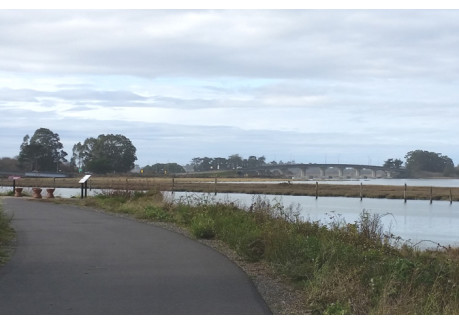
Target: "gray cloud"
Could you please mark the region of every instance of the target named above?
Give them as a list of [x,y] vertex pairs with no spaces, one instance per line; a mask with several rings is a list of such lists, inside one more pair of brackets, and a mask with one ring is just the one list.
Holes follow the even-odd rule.
[[157,10],[103,11],[48,11],[38,12],[24,11],[14,12],[6,10],[0,13],[3,23],[0,34],[2,69],[42,72],[69,73],[94,73],[140,75],[151,77],[162,76],[191,76],[195,77],[226,76],[276,78],[366,78],[375,76],[401,78],[421,76],[426,77],[456,77],[458,72],[456,55],[459,43],[457,33],[459,12],[443,10],[429,11],[334,11],[299,10],[289,11],[166,11]]
[[457,111],[458,105],[459,53],[459,10],[393,10],[383,11],[361,10],[248,10],[203,10],[44,11],[2,10],[0,16],[0,100],[1,154],[15,155],[23,136],[40,127],[47,127],[60,134],[68,153],[76,142],[104,133],[125,133],[139,148],[139,164],[168,160],[184,163],[197,156],[225,156],[236,153],[266,155],[268,159],[322,162],[325,157],[351,163],[366,163],[369,155],[374,163],[393,157],[402,157],[407,151],[419,148],[442,152],[459,162],[458,147],[453,140],[459,136]]

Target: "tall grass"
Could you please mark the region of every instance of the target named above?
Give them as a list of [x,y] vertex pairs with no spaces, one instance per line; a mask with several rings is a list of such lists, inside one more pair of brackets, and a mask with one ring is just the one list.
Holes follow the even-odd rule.
[[0,205],[0,265],[6,262],[6,261],[8,257],[8,253],[7,249],[9,242],[13,239],[14,235],[14,231],[12,227],[10,226],[11,218],[6,215],[3,211],[1,204]]
[[212,201],[211,196],[197,199],[192,197],[173,203],[165,201],[160,193],[127,193],[119,192],[88,199],[96,204],[112,211],[133,213],[140,218],[172,222],[188,228],[198,238],[214,238],[225,242],[247,260],[254,261],[262,260],[269,263],[281,276],[286,277],[297,287],[304,291],[304,303],[309,309],[304,311],[316,314],[459,314],[459,249],[446,247],[433,251],[420,251],[383,230],[380,215],[362,211],[359,220],[351,225],[338,220],[329,225],[318,222],[300,220],[298,207],[293,206],[285,207],[279,203],[272,203],[259,197],[255,198],[250,207],[244,208],[233,202],[219,203]]

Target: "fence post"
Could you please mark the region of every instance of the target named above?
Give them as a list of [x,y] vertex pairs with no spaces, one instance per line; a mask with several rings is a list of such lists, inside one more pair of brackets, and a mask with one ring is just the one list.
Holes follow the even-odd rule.
[[360,188],[360,201],[364,200],[363,199],[363,184],[361,181]]
[[407,185],[405,182],[404,189],[404,203],[408,202],[407,201],[406,193],[407,189]]
[[316,182],[316,199],[318,199],[318,190],[319,186],[317,180]]
[[432,193],[433,189],[431,185],[430,190],[430,204],[432,204],[432,200],[433,198],[432,195],[433,197]]

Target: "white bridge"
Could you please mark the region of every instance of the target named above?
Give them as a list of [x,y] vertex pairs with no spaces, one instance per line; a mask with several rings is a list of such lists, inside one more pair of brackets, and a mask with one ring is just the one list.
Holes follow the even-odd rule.
[[320,178],[318,179],[335,178],[341,179],[350,178],[356,179],[363,178],[391,178],[398,174],[402,169],[397,170],[385,168],[381,166],[349,164],[314,164],[294,164],[272,165],[267,165],[256,168],[242,170],[248,173],[256,172],[259,176],[274,176],[293,177],[301,179],[307,179]]

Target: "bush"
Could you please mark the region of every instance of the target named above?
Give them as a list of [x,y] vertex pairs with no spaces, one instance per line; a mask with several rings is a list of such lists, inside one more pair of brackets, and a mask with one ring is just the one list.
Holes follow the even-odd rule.
[[15,233],[13,229],[10,225],[11,221],[11,219],[6,216],[1,208],[1,204],[0,207],[0,264],[2,264],[7,261],[8,255],[7,251],[6,249],[7,245],[13,238]]
[[163,208],[150,205],[151,206],[146,206],[144,209],[144,214],[142,218],[160,221],[166,221],[171,220],[171,215],[165,210]]
[[213,219],[207,215],[205,214],[200,214],[198,215],[192,219],[191,224],[191,231],[193,235],[197,238],[206,239],[210,239],[215,237],[215,223]]

